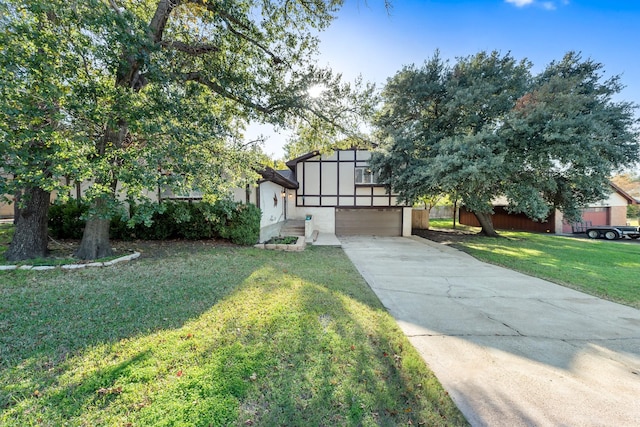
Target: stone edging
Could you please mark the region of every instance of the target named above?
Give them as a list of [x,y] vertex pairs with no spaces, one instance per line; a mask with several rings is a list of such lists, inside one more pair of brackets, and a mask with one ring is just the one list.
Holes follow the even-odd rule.
[[117,258],[110,261],[102,262],[95,262],[83,264],[68,264],[56,266],[44,266],[22,265],[19,266],[15,265],[0,265],[0,271],[5,270],[31,270],[35,271],[50,270],[58,268],[65,270],[75,270],[90,267],[107,267],[122,262],[130,261],[139,257],[141,253],[135,252],[132,254]]
[[291,251],[296,251],[296,252],[304,250],[306,245],[305,236],[299,236],[295,244],[265,244],[265,243],[254,245],[254,247],[262,249],[276,250]]

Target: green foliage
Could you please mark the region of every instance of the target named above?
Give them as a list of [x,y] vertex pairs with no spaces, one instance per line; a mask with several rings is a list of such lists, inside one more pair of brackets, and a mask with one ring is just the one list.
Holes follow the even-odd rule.
[[49,210],[49,218],[48,222],[50,235],[55,238],[62,239],[80,239],[82,236],[86,221],[86,214],[90,206],[85,202],[77,200],[71,200],[66,202],[57,202],[52,205]]
[[[110,238],[124,240],[138,239],[145,240],[156,240],[179,239],[198,240],[216,238],[223,238],[240,245],[253,245],[259,240],[261,210],[254,205],[236,202],[225,198],[212,203],[198,202],[166,201],[156,206],[154,211],[149,214],[149,205],[131,205],[129,218],[125,215],[114,216],[111,221]],[[55,203],[50,209],[49,229],[54,238],[81,239],[89,206],[86,202],[77,202],[73,200],[65,203]],[[140,210],[145,211],[145,222],[136,217]]]
[[[255,180],[259,160],[263,157],[256,142],[244,142],[243,130],[250,121],[270,122],[278,126],[294,126],[302,122],[323,121],[326,132],[350,129],[356,115],[351,100],[359,101],[359,87],[342,84],[340,76],[315,66],[319,32],[329,25],[343,0],[302,2],[247,0],[178,2],[145,0],[63,2],[59,0],[1,1],[0,26],[0,157],[29,160],[10,163],[4,171],[15,175],[17,188],[26,183],[53,190],[62,175],[78,181],[91,177],[91,185],[84,197],[93,202],[88,215],[89,221],[110,217],[122,210],[117,201],[126,198],[140,199],[148,191],[166,190],[185,195],[196,189],[212,200],[233,188]],[[327,88],[319,99],[307,96],[308,88],[321,83]],[[82,244],[78,256],[97,251]],[[199,221],[196,234],[206,233],[207,224]],[[88,241],[99,247],[108,247],[108,242]],[[372,88],[368,85],[361,90],[370,93]],[[8,181],[3,180],[0,185],[8,188]]]
[[205,239],[214,237],[213,225],[206,213],[210,206],[204,202],[200,203],[178,203],[173,203],[174,207],[173,212],[177,230],[177,236],[190,240]]
[[219,203],[226,206],[219,213],[220,220],[217,224],[216,228],[221,237],[228,239],[234,243],[242,245],[251,245],[258,242],[260,233],[260,228],[261,210],[254,205],[248,204],[234,203],[230,211],[228,206],[229,202]]
[[406,67],[389,80],[382,94],[384,104],[376,120],[382,146],[372,159],[372,166],[380,170],[380,177],[408,202],[443,194],[460,201],[477,214],[491,213],[493,199],[502,196],[508,199],[510,211],[524,213],[534,219],[544,219],[555,208],[560,209],[568,219],[577,215],[580,206],[603,198],[608,190],[607,179],[617,169],[636,162],[640,149],[634,125],[634,105],[611,99],[622,90],[617,77],[602,82],[601,75],[602,65],[589,60],[583,61],[576,53],[569,53],[561,61],[552,63],[536,77],[530,74],[531,63],[518,61],[509,55],[480,53],[460,60],[452,67],[442,61],[437,54],[420,68],[413,66]]
[[0,4],[0,156],[3,160],[2,169],[9,179],[0,176],[0,194],[13,194],[27,188],[40,188],[46,191],[65,190],[61,177],[86,177],[87,129],[77,128],[69,113],[75,97],[68,84],[78,78],[78,62],[74,55],[73,39],[79,31],[69,24],[68,20],[73,11],[70,2],[53,1],[4,1]]
[[265,242],[267,244],[283,244],[287,245],[294,244],[297,242],[298,238],[297,236],[285,236],[281,237],[274,237]]
[[4,224],[0,223],[0,258],[3,258],[9,244],[12,238],[14,232],[14,228],[15,228],[13,224]]

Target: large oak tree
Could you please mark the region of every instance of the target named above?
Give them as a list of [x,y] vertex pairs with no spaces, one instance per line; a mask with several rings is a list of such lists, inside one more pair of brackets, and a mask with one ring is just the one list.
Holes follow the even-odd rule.
[[406,67],[389,80],[383,92],[383,106],[376,121],[382,142],[380,149],[372,159],[372,166],[380,170],[380,175],[405,201],[414,202],[422,196],[445,194],[463,202],[478,218],[484,234],[496,235],[491,219],[492,203],[498,197],[507,198],[509,211],[524,213],[536,220],[544,220],[554,208],[561,210],[568,219],[577,218],[581,206],[606,196],[608,179],[614,171],[637,161],[639,149],[632,104],[614,100],[622,89],[618,77],[602,80],[602,65],[569,52],[561,61],[551,63],[537,76],[531,76],[529,62],[515,60],[510,54],[482,53],[459,59],[452,68],[437,55],[420,67]]
[[62,18],[51,9],[41,7],[35,2],[26,8],[0,2],[0,169],[4,174],[4,178],[0,178],[0,196],[14,195],[16,231],[5,256],[9,261],[45,256],[48,250],[47,217],[52,191],[66,192],[61,176],[81,178],[86,166],[88,134],[82,129],[73,130],[70,118],[66,112],[73,100],[69,83],[77,78],[78,65],[69,45],[70,36],[76,29],[62,26]]
[[[84,196],[92,202],[82,241],[77,256],[88,260],[110,254],[109,220],[118,207],[119,194],[138,198],[161,185],[170,185],[187,190],[194,187],[211,194],[220,194],[243,179],[250,179],[258,154],[254,147],[243,142],[242,132],[247,122],[254,120],[285,126],[320,120],[345,130],[355,110],[343,102],[354,91],[329,70],[320,69],[313,64],[318,41],[317,34],[330,23],[343,0],[125,0],[49,1],[35,0],[27,5],[18,1],[2,2],[15,12],[8,21],[12,25],[42,15],[55,16],[54,27],[64,39],[65,48],[78,64],[75,76],[48,74],[46,78],[63,85],[73,94],[63,111],[68,127],[86,133],[92,143],[86,157],[92,184]],[[329,88],[323,98],[311,100],[307,93],[308,88],[322,83]],[[43,52],[46,58],[55,58],[56,51]]]

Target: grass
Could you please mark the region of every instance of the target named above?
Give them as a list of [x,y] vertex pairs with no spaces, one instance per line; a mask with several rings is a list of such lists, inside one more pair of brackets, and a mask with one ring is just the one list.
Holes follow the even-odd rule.
[[0,425],[144,426],[273,426],[466,425],[464,419],[441,386],[341,250],[337,248],[312,248],[296,253],[227,247],[175,253],[171,256],[144,259],[103,269],[38,272],[17,270],[0,274]]
[[[611,242],[603,240],[591,240],[533,233],[500,231],[502,238],[492,238],[477,236],[454,245],[479,259],[538,277],[600,297],[617,302],[640,308],[640,244],[635,243]],[[452,220],[433,220],[430,225],[439,228],[451,228]],[[461,226],[466,229],[472,228]]]
[[0,265],[4,259],[4,254],[6,251],[8,246],[11,241],[13,235],[14,229],[13,224],[0,223]]

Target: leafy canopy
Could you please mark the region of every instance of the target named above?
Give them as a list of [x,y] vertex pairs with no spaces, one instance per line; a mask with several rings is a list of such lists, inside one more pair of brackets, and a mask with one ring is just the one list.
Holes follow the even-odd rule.
[[[2,154],[7,158],[30,158],[30,162],[7,162],[6,171],[27,179],[39,165],[51,163],[48,182],[32,178],[33,184],[54,187],[62,175],[81,180],[91,176],[93,184],[85,196],[91,199],[126,195],[139,198],[163,184],[183,192],[195,187],[208,194],[218,194],[255,177],[251,171],[263,158],[257,145],[244,142],[243,130],[250,120],[263,121],[282,126],[297,126],[301,123],[318,123],[327,134],[350,129],[357,107],[347,101],[360,101],[357,92],[364,86],[344,84],[331,70],[318,68],[314,63],[318,42],[317,33],[328,26],[343,1],[306,0],[292,1],[234,0],[217,1],[197,0],[141,0],[33,1],[1,0],[3,12],[0,58],[2,70]],[[319,84],[327,89],[318,98],[310,98],[308,89]],[[159,176],[158,169],[169,173]],[[25,185],[20,180],[11,185]],[[50,150],[41,149],[44,143]]]
[[380,175],[405,201],[414,202],[423,197],[445,194],[460,200],[478,216],[492,213],[492,201],[502,196],[507,199],[510,211],[524,213],[534,219],[544,220],[553,208],[561,209],[568,218],[574,218],[584,204],[601,199],[608,192],[608,177],[616,170],[637,161],[639,148],[633,113],[636,106],[626,102],[615,102],[614,98],[622,89],[617,76],[603,82],[600,74],[603,66],[590,60],[583,60],[577,53],[568,53],[561,61],[553,62],[537,76],[531,75],[531,65],[527,60],[518,61],[509,54],[479,52],[475,55],[459,59],[453,67],[441,59],[438,52],[420,67],[407,66],[390,79],[382,93],[383,105],[375,121],[382,144],[372,160],[372,166],[380,169]]

